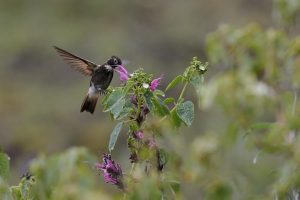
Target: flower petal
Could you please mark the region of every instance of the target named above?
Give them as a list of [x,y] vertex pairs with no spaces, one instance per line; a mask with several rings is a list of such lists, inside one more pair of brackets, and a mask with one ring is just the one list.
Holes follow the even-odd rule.
[[120,65],[117,67],[116,67],[115,71],[118,72],[118,73],[120,77],[120,81],[125,82],[129,79],[129,75],[127,70],[126,70],[124,66]]
[[118,186],[118,187],[122,189],[123,187],[122,179],[123,173],[122,175],[122,170],[119,164],[115,163],[114,159],[113,161],[110,154],[104,154],[103,157],[103,163],[98,163],[96,164],[96,168],[101,171],[102,171],[104,179],[106,183],[111,183]]
[[139,139],[143,139],[144,137],[144,133],[141,131],[139,131],[135,133],[136,137]]
[[150,85],[150,90],[152,91],[156,90],[156,89],[160,83],[162,78],[163,78],[163,75],[161,75],[161,76],[153,80],[152,81]]

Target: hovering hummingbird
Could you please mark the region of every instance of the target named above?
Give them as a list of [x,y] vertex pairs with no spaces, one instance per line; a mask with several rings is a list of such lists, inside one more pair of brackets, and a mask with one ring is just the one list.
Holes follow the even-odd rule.
[[70,53],[58,47],[54,46],[54,47],[58,53],[71,67],[85,75],[91,76],[90,86],[87,94],[82,103],[80,112],[87,111],[93,114],[96,106],[99,95],[104,94],[106,90],[110,84],[114,73],[114,69],[123,64],[120,58],[116,56],[113,56],[109,59],[102,65],[96,64],[92,62]]

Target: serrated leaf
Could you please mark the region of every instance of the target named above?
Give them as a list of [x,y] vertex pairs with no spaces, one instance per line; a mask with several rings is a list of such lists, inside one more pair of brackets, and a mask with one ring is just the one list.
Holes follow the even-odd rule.
[[114,148],[115,145],[120,132],[122,128],[123,122],[119,122],[115,127],[112,132],[110,136],[109,145],[109,151],[111,152]]
[[2,179],[7,179],[9,176],[9,157],[4,153],[0,153],[0,177],[4,178]]
[[194,119],[194,104],[190,101],[186,101],[186,102],[178,104],[176,111],[178,116],[187,126],[191,126],[192,123]]
[[184,76],[180,75],[176,77],[170,82],[165,90],[166,91],[174,87],[183,81],[183,77]]

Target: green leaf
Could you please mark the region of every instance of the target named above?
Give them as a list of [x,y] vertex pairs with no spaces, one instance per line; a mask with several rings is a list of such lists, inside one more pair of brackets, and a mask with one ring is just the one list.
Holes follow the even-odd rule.
[[266,129],[270,128],[276,124],[272,123],[266,122],[262,122],[260,123],[256,123],[251,125],[250,128],[250,129],[254,130],[259,129]]
[[114,119],[118,118],[118,117],[123,110],[123,108],[125,104],[125,99],[123,98],[118,101],[112,106],[111,106],[109,110],[110,110],[113,115]]
[[194,104],[190,101],[186,101],[186,102],[178,104],[177,109],[176,109],[178,117],[188,126],[191,126],[192,123],[194,118]]
[[153,114],[154,110],[154,106],[152,102],[153,94],[152,92],[147,92],[144,94],[145,102],[151,113],[152,112]]
[[108,97],[112,94],[110,93],[108,93],[102,97],[101,102],[102,105],[106,105]]
[[175,180],[170,180],[172,181],[168,181],[170,185],[170,186],[174,192],[180,192],[180,186],[181,186],[180,182]]
[[0,153],[0,177],[6,179],[9,177],[9,157],[4,153]]
[[124,96],[123,92],[121,88],[118,88],[114,90],[107,99],[104,103],[104,107],[107,109],[104,111],[109,111],[112,106],[117,102],[124,97]]
[[167,161],[167,156],[166,152],[162,149],[157,149],[156,155],[157,157],[157,163],[159,168],[162,168],[166,165]]
[[164,101],[163,100],[164,104],[169,104],[175,102],[175,99],[171,97],[170,97],[168,99],[167,97]]
[[166,91],[174,87],[180,83],[183,82],[183,77],[184,76],[180,75],[176,77],[170,82],[165,90]]
[[154,98],[156,97],[152,98],[152,101],[155,108],[155,112],[160,116],[162,117],[169,114],[170,112],[168,107],[158,98]]
[[130,107],[124,107],[121,112],[116,119],[118,120],[122,119],[128,115],[132,110],[132,108]]
[[196,75],[192,78],[191,83],[196,89],[198,89],[203,81],[200,75]]
[[154,92],[154,93],[156,96],[160,96],[164,97],[165,95],[165,94],[162,90],[156,89]]
[[106,103],[105,108],[106,108],[104,112],[106,112],[110,111],[113,117],[113,119],[117,119],[120,114],[122,111],[125,105],[125,101],[123,92],[121,88],[117,88],[117,89],[113,91],[107,99],[105,103]]
[[109,151],[111,152],[114,148],[116,142],[122,127],[123,123],[124,122],[119,122],[115,127],[112,132],[110,136],[109,145]]
[[136,121],[132,121],[129,126],[130,126],[130,132],[136,131],[139,130],[139,126]]
[[182,121],[179,117],[177,113],[176,109],[175,109],[170,112],[171,120],[172,125],[177,128],[180,127]]
[[10,187],[10,191],[14,199],[21,200],[23,199],[21,192],[21,189],[19,185],[17,186],[12,186]]
[[124,88],[123,93],[125,95],[128,93],[134,84],[134,82],[132,81],[127,81],[127,82]]

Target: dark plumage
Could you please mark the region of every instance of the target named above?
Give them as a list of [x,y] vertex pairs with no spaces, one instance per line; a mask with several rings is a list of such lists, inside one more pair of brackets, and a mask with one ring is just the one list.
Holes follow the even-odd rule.
[[54,47],[58,53],[71,67],[85,75],[91,76],[90,86],[87,94],[82,104],[81,108],[81,112],[86,111],[93,113],[95,109],[99,95],[105,93],[105,91],[109,86],[113,77],[114,71],[115,68],[122,64],[121,59],[116,56],[112,56],[108,61],[101,65],[96,64],[92,62],[70,53],[58,47],[54,46]]

